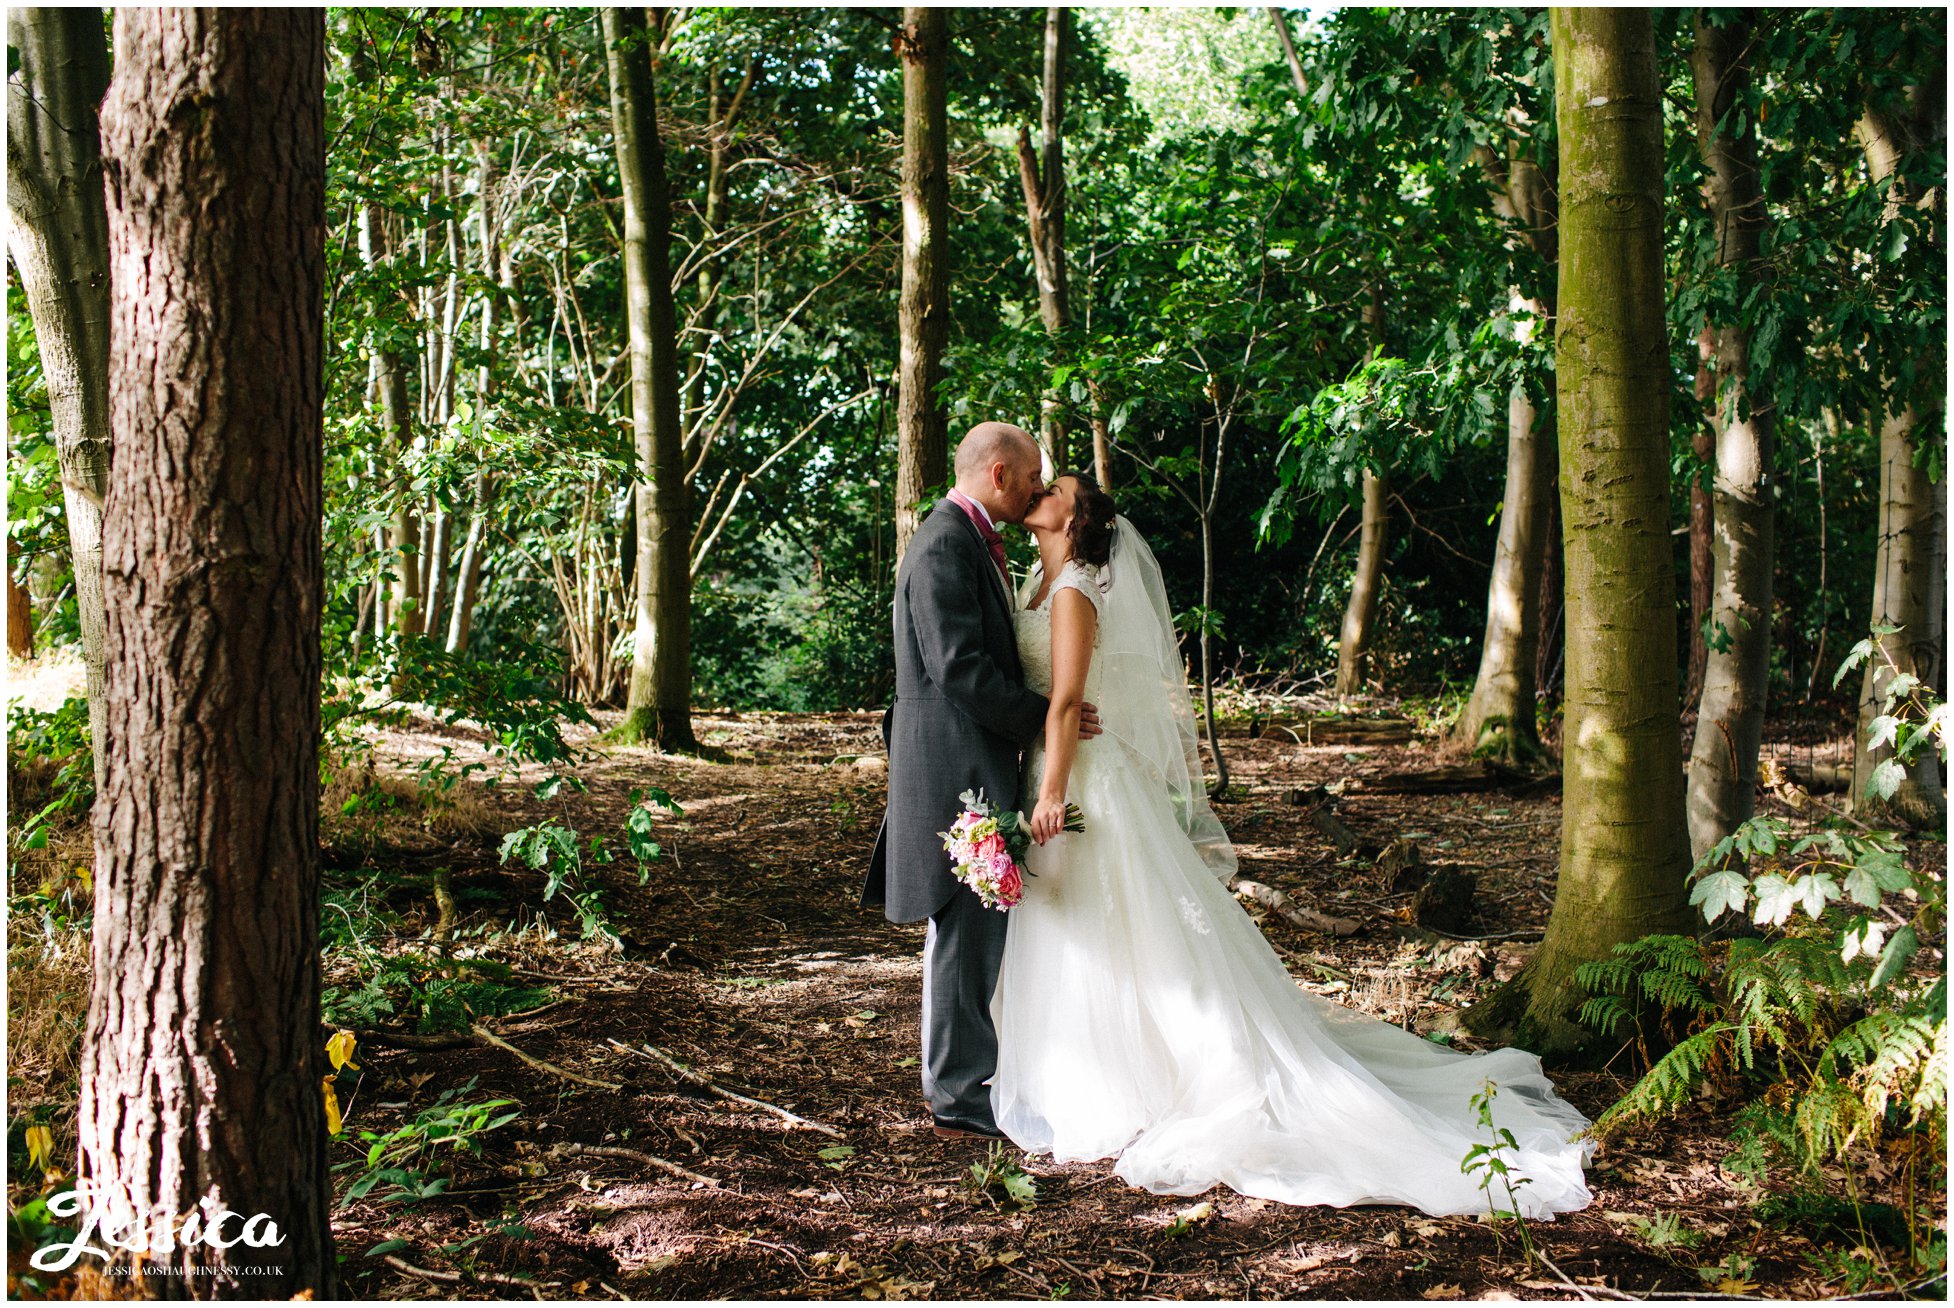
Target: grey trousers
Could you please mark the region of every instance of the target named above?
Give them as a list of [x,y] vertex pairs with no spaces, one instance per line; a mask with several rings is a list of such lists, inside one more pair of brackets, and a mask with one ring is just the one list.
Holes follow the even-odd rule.
[[997,1039],[990,1009],[1005,947],[1007,914],[985,908],[975,893],[960,886],[947,904],[929,919],[924,954],[921,1033],[921,1081],[925,1099],[934,1117],[946,1122],[991,1130],[996,1128],[987,1081],[996,1073]]

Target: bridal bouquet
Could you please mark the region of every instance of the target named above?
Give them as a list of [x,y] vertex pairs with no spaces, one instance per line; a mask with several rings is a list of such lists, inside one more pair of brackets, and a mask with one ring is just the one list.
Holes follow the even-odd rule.
[[[948,832],[939,833],[953,861],[954,875],[977,893],[985,906],[1005,911],[1022,901],[1022,878],[1030,875],[1021,862],[1032,841],[1027,821],[1015,811],[993,812],[982,791],[964,791],[959,797],[966,807]],[[1083,814],[1076,805],[1067,804],[1063,831],[1083,832]]]

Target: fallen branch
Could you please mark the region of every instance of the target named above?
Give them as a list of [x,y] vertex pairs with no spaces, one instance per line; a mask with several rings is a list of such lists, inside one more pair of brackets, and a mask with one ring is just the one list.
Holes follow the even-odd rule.
[[1339,937],[1353,936],[1361,927],[1355,920],[1332,917],[1295,904],[1285,893],[1259,882],[1243,878],[1236,878],[1230,882],[1230,889],[1237,895],[1250,899],[1298,926],[1321,933]]
[[636,1150],[615,1146],[562,1143],[552,1147],[552,1153],[564,1156],[592,1156],[622,1159],[659,1169],[711,1188],[719,1188],[723,1185],[719,1180],[693,1172],[673,1162]]
[[482,1023],[476,1022],[471,1028],[477,1037],[487,1043],[512,1054],[534,1069],[577,1083],[614,1092],[623,1090],[623,1085],[594,1079],[573,1072],[527,1054],[488,1030]]
[[472,1281],[487,1283],[519,1286],[534,1290],[559,1288],[562,1281],[540,1281],[519,1276],[488,1271],[477,1271],[468,1275],[422,1268],[406,1262],[395,1255],[387,1254],[382,1257],[386,1263],[405,1274],[432,1282],[444,1284],[460,1284]]
[[804,1118],[777,1106],[724,1088],[679,1063],[667,1053],[647,1043],[634,1049],[611,1039],[612,1044],[631,1053],[637,1053],[653,1058],[684,1079],[723,1098],[771,1113],[794,1125],[821,1132],[838,1139],[844,1138],[843,1132],[827,1125]]
[[354,1034],[360,1047],[398,1048],[412,1050],[436,1050],[471,1046],[477,1043],[473,1035],[465,1034],[424,1035],[380,1030],[356,1030]]

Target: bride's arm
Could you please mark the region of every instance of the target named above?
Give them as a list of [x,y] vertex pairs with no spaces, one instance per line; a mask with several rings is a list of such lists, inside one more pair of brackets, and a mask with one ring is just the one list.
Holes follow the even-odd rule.
[[1078,748],[1086,682],[1091,658],[1097,613],[1090,599],[1070,587],[1052,593],[1051,607],[1053,687],[1046,722],[1046,754],[1044,775],[1031,822],[1032,837],[1041,845],[1062,829],[1069,776]]

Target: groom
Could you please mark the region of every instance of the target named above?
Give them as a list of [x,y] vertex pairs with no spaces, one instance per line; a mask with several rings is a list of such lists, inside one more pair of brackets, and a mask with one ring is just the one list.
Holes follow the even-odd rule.
[[[894,923],[927,919],[922,1000],[922,1085],[938,1138],[998,1137],[987,1082],[996,1071],[997,1041],[989,1010],[1004,950],[1007,914],[989,909],[954,877],[941,837],[961,811],[960,793],[981,789],[994,806],[1017,809],[1021,753],[1044,731],[1048,700],[1024,686],[1014,629],[1015,604],[997,524],[1020,524],[1042,491],[1040,450],[1029,433],[1009,424],[989,421],[970,430],[955,455],[955,487],[921,521],[898,569],[894,606],[896,696],[882,723],[889,754],[889,801],[862,892],[863,906],[881,904]],[[1096,710],[1086,705],[1080,735],[1099,734]]]

